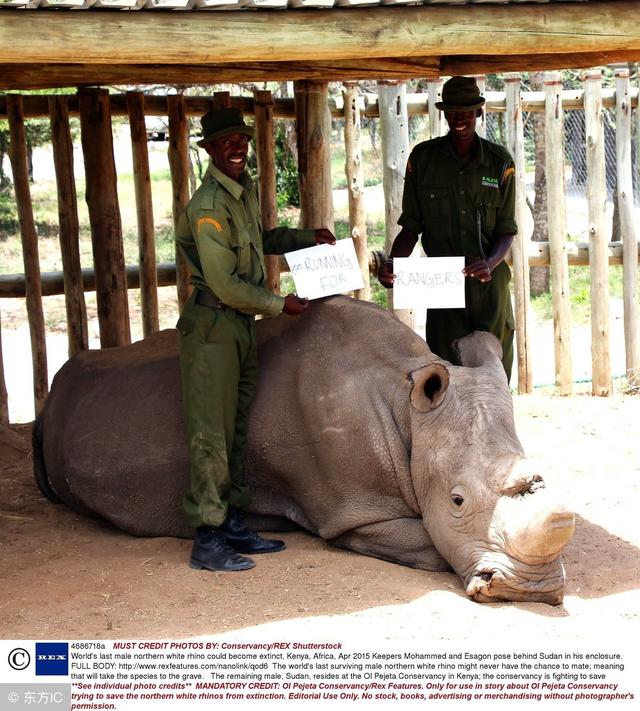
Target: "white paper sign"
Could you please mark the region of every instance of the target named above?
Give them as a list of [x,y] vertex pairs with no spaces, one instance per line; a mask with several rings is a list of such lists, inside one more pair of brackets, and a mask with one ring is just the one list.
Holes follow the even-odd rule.
[[438,308],[465,308],[464,267],[464,257],[416,258],[393,258],[393,269],[395,276],[393,299],[394,308],[413,308],[421,306],[431,309]]
[[362,289],[364,285],[352,239],[348,238],[337,241],[335,245],[323,244],[291,252],[285,254],[296,288],[297,294],[301,297],[312,299],[333,295],[356,289]]

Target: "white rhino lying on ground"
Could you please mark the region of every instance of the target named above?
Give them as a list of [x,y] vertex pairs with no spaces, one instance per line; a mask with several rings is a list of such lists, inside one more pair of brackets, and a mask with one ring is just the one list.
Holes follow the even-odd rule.
[[[459,342],[463,366],[452,366],[433,355],[422,339],[380,307],[341,296],[311,303],[307,312],[297,319],[285,316],[258,323],[261,378],[251,418],[247,473],[252,490],[252,512],[288,519],[335,545],[394,562],[433,571],[453,568],[462,579],[468,595],[477,601],[522,600],[561,603],[565,575],[558,555],[573,533],[574,515],[550,496],[541,477],[525,457],[515,431],[511,397],[500,359],[500,343],[489,333],[477,333]],[[43,493],[79,511],[99,515],[131,534],[147,536],[192,536],[182,521],[181,501],[188,479],[188,459],[180,394],[177,332],[169,329],[128,347],[86,352],[70,360],[55,377],[46,406],[34,426],[34,457],[37,480]]]

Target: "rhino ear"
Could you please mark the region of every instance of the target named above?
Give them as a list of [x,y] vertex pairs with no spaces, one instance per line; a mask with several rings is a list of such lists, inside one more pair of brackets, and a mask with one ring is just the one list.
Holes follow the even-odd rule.
[[449,383],[449,371],[443,364],[434,362],[426,365],[414,371],[409,374],[413,384],[410,395],[411,403],[415,409],[421,412],[429,412],[439,407],[443,402]]

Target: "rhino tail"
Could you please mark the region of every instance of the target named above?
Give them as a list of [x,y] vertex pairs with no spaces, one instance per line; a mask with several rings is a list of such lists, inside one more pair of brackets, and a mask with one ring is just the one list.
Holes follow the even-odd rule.
[[33,424],[32,431],[32,445],[34,474],[37,485],[41,493],[48,499],[54,503],[62,503],[62,501],[54,491],[50,483],[45,464],[43,452],[43,424],[42,413],[36,417]]

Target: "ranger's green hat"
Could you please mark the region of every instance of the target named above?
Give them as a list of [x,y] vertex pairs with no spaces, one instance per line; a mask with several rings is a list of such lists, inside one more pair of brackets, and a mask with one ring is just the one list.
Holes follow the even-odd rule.
[[464,111],[477,109],[484,105],[485,99],[481,96],[476,82],[473,77],[455,76],[444,83],[442,94],[442,101],[435,103],[436,108],[443,111]]
[[202,134],[203,138],[196,143],[199,147],[218,138],[235,133],[245,134],[251,138],[254,136],[254,128],[245,124],[241,111],[233,108],[224,108],[226,109],[209,110],[201,119]]

